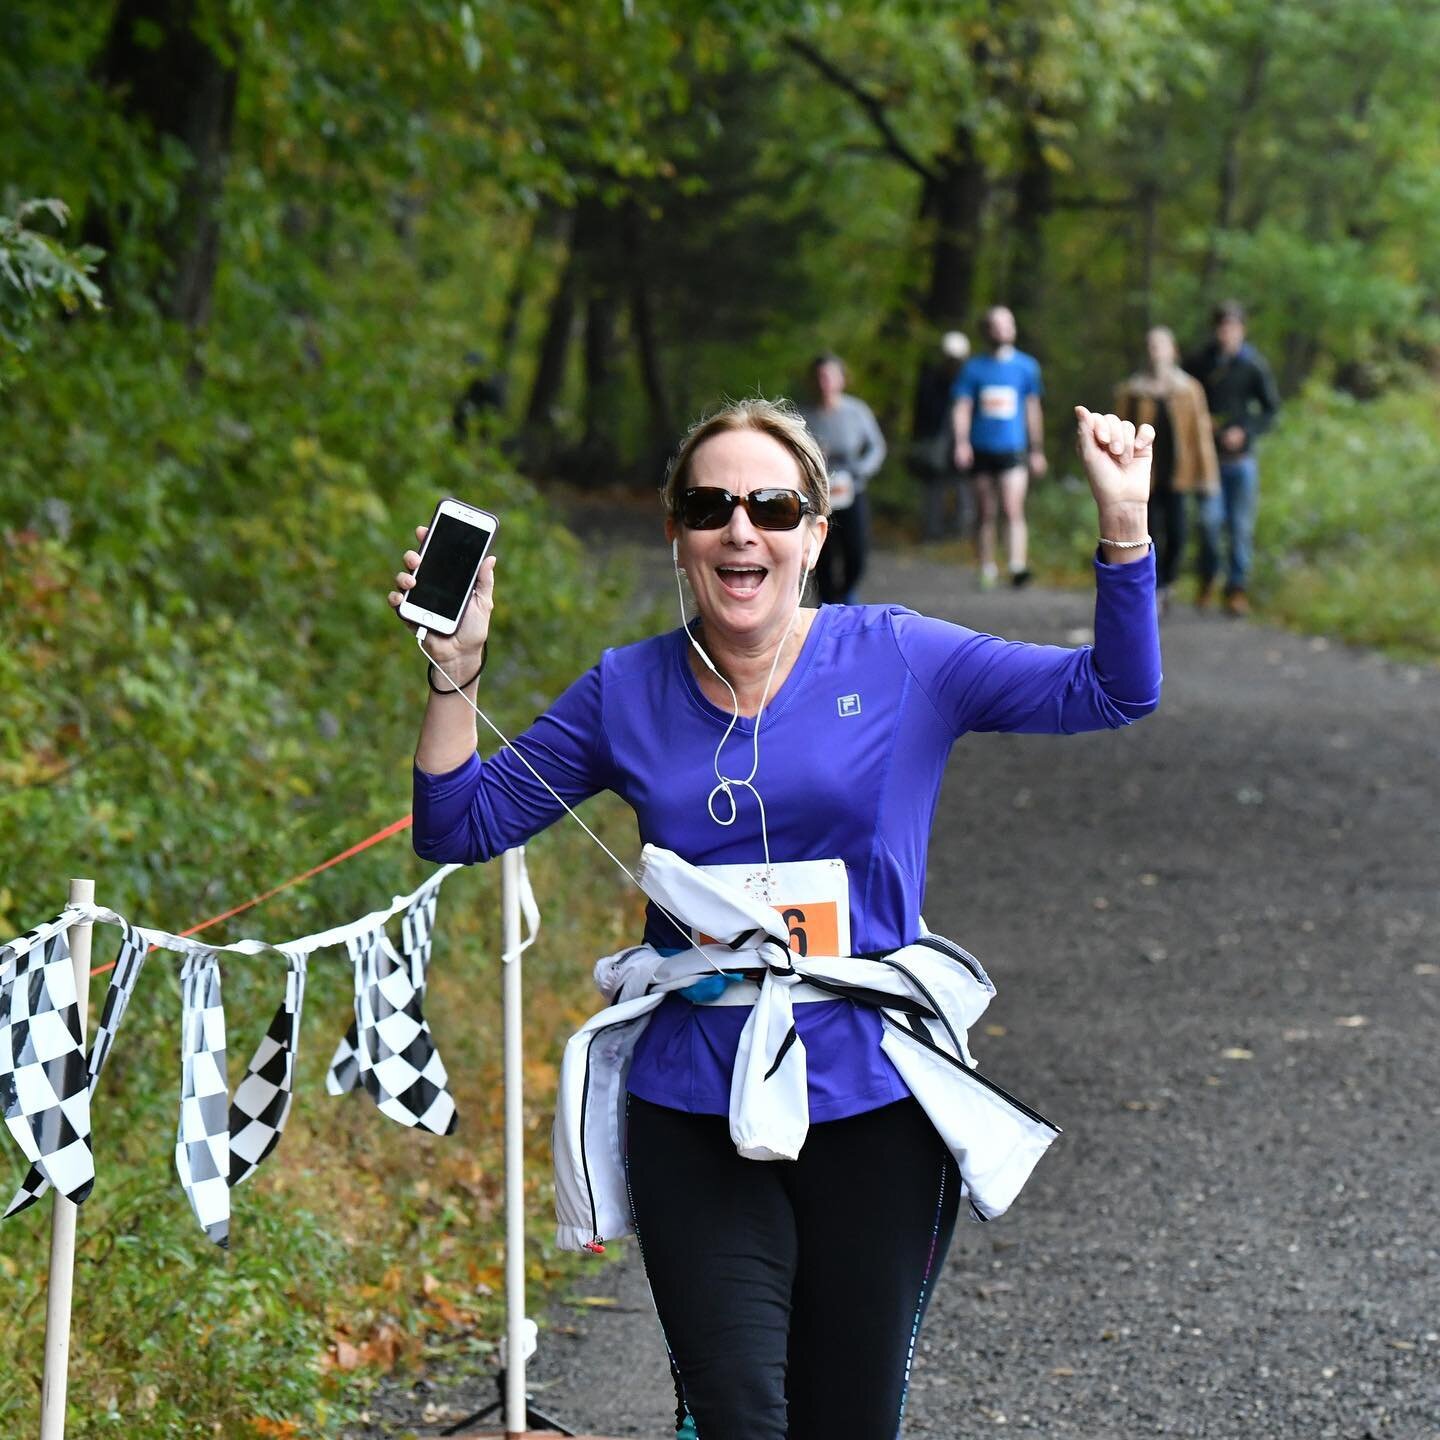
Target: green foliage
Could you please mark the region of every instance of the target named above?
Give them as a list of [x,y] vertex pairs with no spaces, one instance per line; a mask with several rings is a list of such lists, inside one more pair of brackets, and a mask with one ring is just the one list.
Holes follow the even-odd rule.
[[1433,386],[1394,391],[1373,402],[1361,402],[1318,386],[1299,400],[1263,453],[1256,593],[1267,614],[1305,630],[1380,648],[1398,657],[1434,660],[1440,653],[1440,410]]
[[101,253],[92,247],[69,248],[33,227],[32,221],[45,215],[62,228],[69,220],[67,208],[58,199],[36,199],[21,203],[11,216],[0,215],[0,392],[20,376],[20,356],[31,348],[33,331],[44,308],[57,308],[70,315],[83,308],[101,309],[101,290],[91,277]]

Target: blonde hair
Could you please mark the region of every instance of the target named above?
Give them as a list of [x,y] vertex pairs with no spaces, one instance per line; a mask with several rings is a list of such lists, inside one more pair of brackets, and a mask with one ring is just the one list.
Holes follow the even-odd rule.
[[779,442],[793,457],[800,473],[802,493],[807,495],[819,515],[830,515],[829,482],[822,451],[799,413],[789,401],[756,397],[729,403],[711,415],[701,417],[689,428],[668,465],[661,492],[666,511],[672,517],[678,514],[680,497],[688,485],[694,453],[704,442],[723,432],[753,430],[767,435]]

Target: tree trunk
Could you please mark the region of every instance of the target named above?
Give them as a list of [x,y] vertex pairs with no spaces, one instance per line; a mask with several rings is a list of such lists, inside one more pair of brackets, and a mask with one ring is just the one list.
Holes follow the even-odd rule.
[[937,173],[926,180],[921,211],[933,220],[935,231],[931,247],[931,274],[926,306],[927,317],[937,330],[964,326],[970,310],[981,241],[981,227],[988,186],[985,166],[977,154],[973,132],[963,123],[957,126],[950,150],[937,161]]
[[[219,204],[232,140],[239,72],[239,35],[229,21],[229,7],[202,4],[204,0],[120,0],[94,71],[99,84],[119,94],[122,114],[148,128],[156,142],[165,139],[178,143],[188,158],[187,168],[178,181],[176,212],[164,221],[155,239],[170,262],[167,274],[154,282],[153,295],[163,312],[193,328],[203,325],[208,318],[220,250]],[[105,216],[93,216],[87,228],[110,250],[123,227]]]
[[566,366],[574,322],[579,277],[577,257],[572,243],[560,279],[550,303],[549,315],[541,346],[538,364],[526,410],[525,423],[529,429],[546,430],[553,425],[553,413],[564,385]]
[[1202,294],[1212,302],[1217,298],[1213,292],[1219,274],[1221,237],[1234,223],[1239,191],[1240,173],[1240,147],[1249,119],[1259,102],[1269,51],[1258,43],[1249,58],[1241,91],[1230,114],[1231,123],[1224,141],[1217,178],[1217,208],[1202,268],[1201,282]]
[[622,232],[629,261],[628,296],[631,333],[635,343],[638,366],[647,401],[650,456],[645,459],[645,469],[650,470],[654,453],[666,456],[674,440],[675,425],[673,408],[665,379],[649,285],[643,267],[645,222],[636,205],[632,202],[626,205],[622,217]]
[[619,305],[610,287],[598,285],[591,288],[587,301],[584,336],[584,375],[585,381],[583,449],[585,455],[598,467],[605,467],[612,472],[617,451],[614,422],[616,396],[613,383],[613,362],[616,340],[615,332]]
[[1024,337],[1036,328],[1043,313],[1043,284],[1045,272],[1045,226],[1053,207],[1054,193],[1053,172],[1045,156],[1039,130],[1033,125],[1033,117],[1028,110],[1021,140],[1021,164],[1016,184],[1015,204],[1011,229],[1012,241],[1007,301],[1015,316],[1019,334]]
[[1159,240],[1159,185],[1152,179],[1146,179],[1141,185],[1139,195],[1140,207],[1138,275],[1133,308],[1141,331],[1146,334],[1153,325],[1154,279]]

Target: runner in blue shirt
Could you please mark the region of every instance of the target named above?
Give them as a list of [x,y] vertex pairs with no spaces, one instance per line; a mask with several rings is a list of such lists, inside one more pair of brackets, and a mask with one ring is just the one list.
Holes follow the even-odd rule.
[[997,498],[1006,520],[1010,578],[1016,588],[1030,581],[1025,503],[1029,476],[1042,477],[1047,469],[1043,446],[1042,383],[1038,361],[1015,348],[1016,324],[1010,309],[996,305],[986,312],[983,327],[991,353],[970,359],[956,380],[953,395],[956,468],[973,472],[979,516],[978,541],[981,589],[991,588],[996,582]]
[[[689,432],[666,476],[666,539],[699,613],[685,626],[606,654],[509,748],[479,759],[473,701],[494,601],[494,559],[483,564],[473,601],[455,637],[428,636],[425,649],[460,690],[435,677],[414,759],[414,846],[429,860],[476,862],[519,844],[601,789],[617,793],[634,808],[639,836],[699,866],[744,866],[780,909],[804,899],[813,955],[858,955],[918,939],[930,826],[955,742],[984,732],[1063,733],[1128,726],[1158,704],[1160,669],[1147,515],[1151,432],[1078,409],[1080,447],[1097,505],[1095,644],[1074,649],[1010,642],[893,606],[804,606],[804,588],[828,534],[829,484],[821,449],[793,409],[757,400],[729,406]],[[628,1079],[626,1172],[641,1253],[673,1360],[681,1409],[705,1440],[780,1440],[801,1434],[889,1440],[897,1436],[917,1333],[956,1219],[961,1184],[955,1161],[884,1051],[875,1010],[842,998],[795,1005],[795,1030],[807,1049],[810,1128],[797,1160],[761,1162],[738,1155],[725,1112],[745,1008],[721,988],[667,997],[640,1038]],[[657,946],[686,942],[652,907],[645,936]],[[399,605],[420,558],[409,550],[389,601]]]

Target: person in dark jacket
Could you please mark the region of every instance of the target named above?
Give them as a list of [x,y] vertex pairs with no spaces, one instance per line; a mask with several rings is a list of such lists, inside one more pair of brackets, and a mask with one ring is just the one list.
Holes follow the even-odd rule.
[[913,410],[908,468],[913,476],[923,484],[923,540],[936,541],[952,536],[958,538],[970,532],[970,492],[964,475],[955,466],[950,396],[959,373],[970,354],[970,343],[965,333],[950,330],[941,337],[938,353],[927,355],[918,377]]
[[1211,414],[1220,464],[1221,494],[1201,511],[1200,587],[1196,602],[1202,609],[1209,605],[1220,566],[1219,533],[1223,525],[1228,549],[1224,595],[1228,613],[1242,615],[1249,611],[1247,591],[1260,482],[1254,442],[1272,426],[1280,405],[1278,390],[1267,362],[1246,340],[1246,315],[1238,301],[1226,300],[1213,311],[1214,339],[1186,362],[1185,368],[1202,382]]

